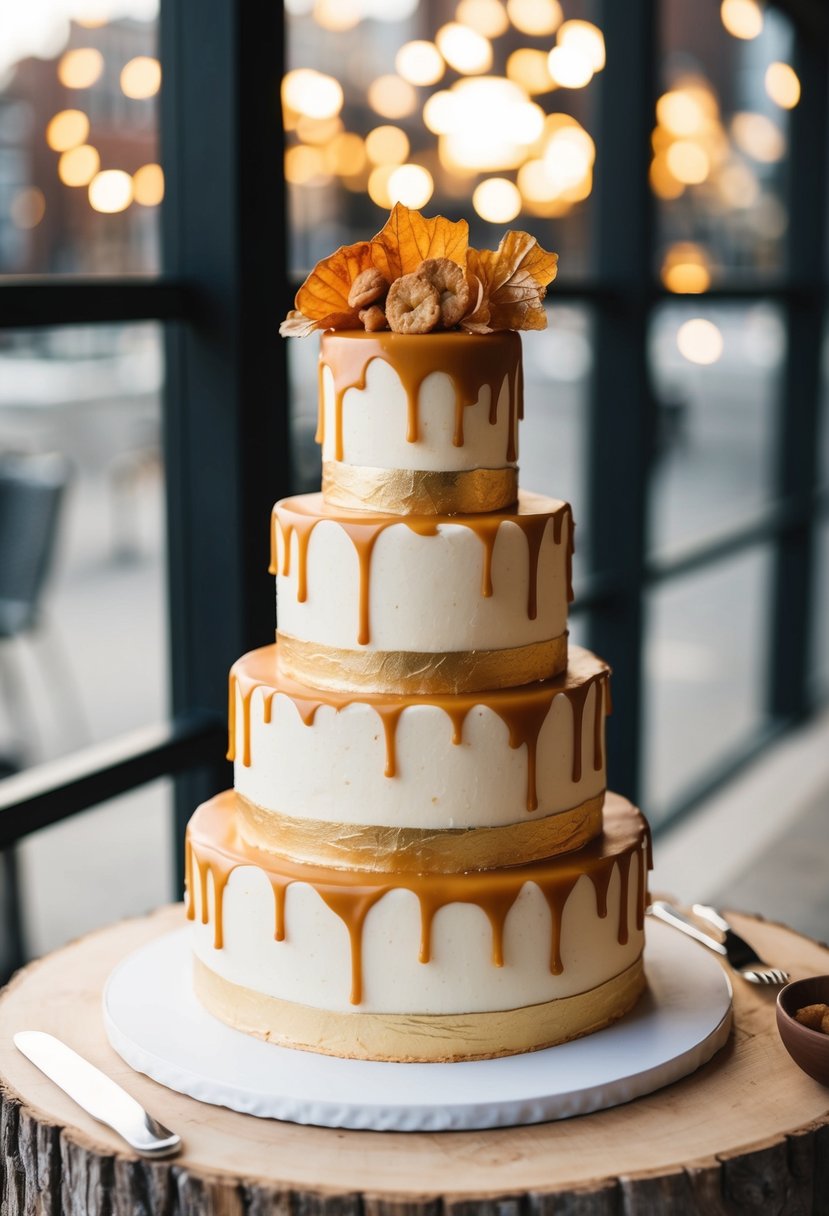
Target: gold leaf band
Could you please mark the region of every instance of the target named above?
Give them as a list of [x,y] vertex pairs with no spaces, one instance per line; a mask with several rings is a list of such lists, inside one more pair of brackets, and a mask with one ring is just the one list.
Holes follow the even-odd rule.
[[258,992],[229,981],[205,965],[198,956],[194,958],[194,985],[197,996],[210,1012],[229,1025],[279,1045],[349,1058],[408,1061],[442,1061],[489,1058],[535,1050],[592,1033],[624,1015],[636,1002],[646,986],[641,954],[630,967],[589,991],[521,1008],[488,1012],[445,1014],[339,1012],[310,1007]]
[[384,693],[452,693],[490,691],[518,686],[558,675],[567,668],[567,632],[551,640],[506,649],[440,652],[349,650],[300,639],[277,631],[281,669],[288,675],[315,688],[337,691],[368,691]]
[[396,515],[414,514],[423,515],[464,513],[475,514],[502,510],[516,503],[518,495],[518,470],[514,467],[445,471],[390,469],[351,465],[338,461],[325,461],[323,465],[322,488],[327,505],[356,509],[366,508]]
[[483,870],[529,862],[579,849],[601,833],[604,792],[575,807],[540,819],[492,827],[456,829],[424,829],[378,825],[357,825],[296,818],[261,808],[237,793],[239,809],[237,821],[240,835],[247,844],[302,864],[393,873],[456,873],[462,871]]

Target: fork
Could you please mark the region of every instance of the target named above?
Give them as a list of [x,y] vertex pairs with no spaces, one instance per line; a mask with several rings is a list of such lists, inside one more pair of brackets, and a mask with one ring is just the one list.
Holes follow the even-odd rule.
[[771,967],[762,960],[748,943],[736,933],[721,915],[706,905],[694,904],[693,910],[697,916],[705,920],[725,936],[722,941],[706,932],[693,920],[667,901],[657,900],[650,905],[649,912],[656,918],[677,928],[725,958],[733,970],[752,983],[778,986],[788,983],[789,975],[782,969]]

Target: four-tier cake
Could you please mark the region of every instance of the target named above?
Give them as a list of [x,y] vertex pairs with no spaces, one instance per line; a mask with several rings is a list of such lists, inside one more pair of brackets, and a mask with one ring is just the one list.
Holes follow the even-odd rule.
[[496,252],[470,250],[465,226],[395,208],[383,232],[320,263],[303,286],[283,333],[321,332],[318,438],[323,452],[323,492],[281,500],[272,510],[271,545],[278,600],[277,642],[240,658],[230,673],[229,737],[235,787],[198,808],[187,829],[187,881],[197,996],[222,1021],[273,1042],[342,1056],[391,1060],[459,1060],[529,1051],[598,1030],[629,1010],[644,988],[643,928],[650,837],[644,818],[624,798],[606,792],[604,728],[610,702],[608,665],[566,641],[573,544],[572,512],[565,502],[517,490],[518,423],[523,413],[520,330],[547,323],[541,302],[556,261],[524,233],[508,233]]

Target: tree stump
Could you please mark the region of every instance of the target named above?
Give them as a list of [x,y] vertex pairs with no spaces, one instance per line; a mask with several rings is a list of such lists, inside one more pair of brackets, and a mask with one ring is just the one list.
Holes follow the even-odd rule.
[[[124,955],[182,922],[180,905],[94,933],[23,969],[0,996],[0,1138],[2,1142],[1,1216],[315,1216],[649,1216],[737,1216],[744,1213],[793,1216],[829,1213],[829,1092],[800,1072],[786,1053],[775,1031],[775,989],[757,988],[735,978],[735,1028],[730,1042],[711,1062],[690,1077],[625,1106],[561,1122],[484,1132],[386,1133],[335,1130],[262,1120],[203,1104],[170,1091],[129,1069],[108,1045],[102,1024],[101,992],[109,972]],[[22,1028],[50,1030],[114,1077],[157,1117],[184,1137],[184,1153],[168,1162],[145,1162],[132,1155],[115,1135],[89,1118],[12,1046],[11,1034]],[[781,926],[737,915],[734,924],[775,963],[800,976],[829,972],[829,950]]]

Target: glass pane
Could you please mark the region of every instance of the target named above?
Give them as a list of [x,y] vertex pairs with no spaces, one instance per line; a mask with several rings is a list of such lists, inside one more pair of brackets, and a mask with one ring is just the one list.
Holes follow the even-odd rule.
[[166,780],[152,784],[29,837],[18,847],[26,947],[30,956],[37,957],[93,929],[132,916],[139,915],[168,902],[181,883],[173,871],[172,833],[170,825],[171,783]]
[[823,520],[816,530],[816,567],[815,602],[813,622],[813,646],[814,680],[815,694],[824,700],[829,694],[829,521]]
[[658,822],[669,806],[755,732],[764,720],[763,702],[766,673],[767,606],[771,573],[770,555],[764,550],[748,554],[705,573],[682,579],[651,592],[647,602],[649,627],[646,654],[644,758],[645,762],[645,805],[652,821]]
[[566,17],[558,0],[432,0],[288,0],[289,71],[282,90],[289,141],[285,168],[291,202],[293,270],[299,275],[339,245],[368,237],[381,227],[392,201],[470,221],[472,245],[495,248],[505,227],[512,222],[535,233],[544,245],[560,251],[562,274],[571,280],[586,273],[593,160],[594,99],[604,61],[604,43],[589,0],[567,0]]
[[66,0],[62,4],[7,5],[0,23],[0,274],[156,272],[159,267],[159,206],[163,193],[163,176],[158,161],[158,96],[161,75],[156,49],[158,0],[115,0],[107,5],[81,0]]
[[141,324],[5,333],[0,336],[0,755],[9,767],[25,767],[164,717],[167,709],[167,671],[164,487],[160,434],[160,396],[163,368],[160,326]]
[[714,535],[749,518],[772,498],[776,406],[779,399],[786,335],[778,309],[766,303],[728,307],[672,302],[654,310],[649,353],[658,412],[657,449],[655,454],[650,503],[650,537],[652,549],[661,554]]
[[662,0],[660,9],[662,40],[662,92],[657,104],[650,180],[657,199],[658,232],[657,271],[670,291],[697,292],[720,280],[767,278],[782,271],[784,259],[784,240],[788,219],[784,190],[787,171],[789,112],[798,102],[801,87],[792,66],[792,24],[779,7],[753,0]]
[[819,484],[829,488],[829,329],[827,329],[823,342],[822,355],[822,380],[821,407],[819,423],[819,453],[818,474]]

